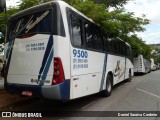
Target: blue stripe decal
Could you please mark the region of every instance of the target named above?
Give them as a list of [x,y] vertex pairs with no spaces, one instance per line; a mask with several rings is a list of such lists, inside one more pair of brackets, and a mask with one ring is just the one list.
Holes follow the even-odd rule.
[[[54,36],[50,35],[46,49],[43,59],[41,67],[39,72],[38,79],[38,80],[43,79],[41,80],[45,80],[46,77],[50,66],[51,62],[53,58],[53,37]],[[40,85],[42,85],[41,83]]]
[[9,57],[10,51],[11,53],[12,43],[14,41],[10,41],[8,44],[6,54],[6,59],[10,58]]
[[46,65],[46,66],[44,70],[41,78],[43,79],[41,80],[45,80],[46,78],[46,76],[48,72],[49,68],[53,58],[53,49],[52,49],[47,62]]
[[10,91],[17,92],[19,94],[23,93],[21,92],[25,90],[32,91],[32,96],[39,97],[43,97],[42,93],[41,90],[42,92],[42,87],[41,86],[33,85],[20,84],[16,84],[4,82],[5,89],[6,89]]
[[15,39],[11,40],[11,41],[8,46],[7,52],[6,56],[7,54],[6,58],[7,57],[6,69],[6,73],[5,73],[8,77],[8,72],[10,64],[12,54],[14,42],[15,42]]
[[105,54],[104,61],[103,71],[102,76],[100,88],[100,91],[104,90],[103,89],[105,78],[106,71],[107,63],[107,56],[108,58],[107,54]]
[[60,83],[60,91],[61,99],[64,100],[69,100],[70,98],[70,79],[66,79],[61,85]]
[[[45,81],[44,80],[46,79],[48,71],[49,71],[49,68],[51,64],[53,57],[53,49],[52,49],[47,62],[41,77],[41,80]],[[38,85],[43,85],[45,83],[43,82]]]
[[[10,91],[13,91],[20,94],[25,90],[32,91],[32,96],[44,98],[63,100],[69,100],[70,98],[70,79],[65,79],[63,83],[57,85],[49,86],[43,86],[45,87],[41,86],[33,85],[17,84],[9,83],[5,82],[4,84],[5,88],[6,89]],[[49,93],[45,93],[49,91],[50,91],[52,92]],[[46,95],[47,94],[49,95]]]

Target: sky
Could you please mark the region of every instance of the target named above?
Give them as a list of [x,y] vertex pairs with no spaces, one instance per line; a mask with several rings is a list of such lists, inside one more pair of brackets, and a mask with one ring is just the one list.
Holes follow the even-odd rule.
[[142,38],[143,41],[146,41],[146,44],[156,44],[160,43],[160,0],[130,0],[130,1],[126,6],[125,4],[125,9],[126,7],[127,11],[134,12],[136,17],[141,17],[142,14],[145,14],[147,19],[151,20],[150,21],[150,24],[145,26],[144,26],[146,30],[147,31],[143,32],[137,33],[138,36]]
[[[156,44],[160,43],[160,0],[130,0],[126,6],[125,4],[125,9],[126,7],[127,11],[134,12],[136,17],[141,17],[143,13],[144,14],[146,15],[146,18],[150,20],[150,24],[145,26],[144,26],[146,30],[145,32],[141,32],[137,33],[138,36],[142,38],[142,40],[146,42],[146,44]],[[7,2],[7,6],[11,6],[9,5],[15,6],[19,3],[16,3],[21,0],[6,0]]]
[[18,5],[18,4],[20,0],[6,0],[6,3],[7,7],[12,6],[14,6]]

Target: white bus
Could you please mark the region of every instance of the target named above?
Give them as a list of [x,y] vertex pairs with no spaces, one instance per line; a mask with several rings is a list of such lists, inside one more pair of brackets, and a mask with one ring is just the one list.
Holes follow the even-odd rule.
[[151,63],[150,59],[146,59],[144,58],[145,71],[147,71],[144,73],[150,73],[151,71]]
[[112,87],[116,84],[124,80],[130,80],[133,75],[133,65],[130,59],[131,51],[130,45],[118,38],[107,38],[106,34],[102,34],[101,29],[88,18],[69,5],[62,1],[53,1],[48,3],[47,3],[30,8],[20,12],[10,17],[8,24],[7,35],[5,47],[6,66],[5,73],[5,88],[9,91],[13,91],[26,96],[34,96],[52,99],[63,100],[69,100],[92,94],[102,92],[104,96],[109,96],[112,91]]
[[158,63],[158,69],[160,69],[160,63]]
[[140,73],[145,74],[150,72],[151,70],[151,64],[150,60],[145,59],[143,56],[144,55],[138,54],[137,56],[133,58],[134,72],[135,73]]
[[154,71],[156,70],[156,65],[153,58],[149,59],[151,60],[151,70]]

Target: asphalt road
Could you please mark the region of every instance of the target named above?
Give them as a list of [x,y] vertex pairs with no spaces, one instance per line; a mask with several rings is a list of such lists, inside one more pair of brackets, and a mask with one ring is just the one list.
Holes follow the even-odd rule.
[[[5,107],[3,107],[2,111],[52,111],[52,113],[55,111],[74,111],[72,114],[76,114],[75,111],[88,111],[86,114],[90,114],[92,116],[92,113],[94,117],[88,117],[82,115],[81,117],[60,117],[54,118],[54,119],[63,120],[67,119],[68,120],[74,119],[83,120],[95,120],[99,119],[102,120],[124,120],[128,119],[133,120],[160,120],[160,117],[104,117],[100,116],[105,112],[103,111],[160,111],[160,70],[157,70],[145,75],[138,76],[134,76],[133,80],[130,82],[123,82],[115,86],[114,87],[112,94],[110,97],[102,97],[98,95],[97,94],[81,98],[67,102],[60,102],[51,100],[37,99],[29,99],[18,102],[16,104],[12,104]],[[100,112],[90,112],[92,111],[102,111]],[[47,118],[49,119],[53,119],[53,118]]]

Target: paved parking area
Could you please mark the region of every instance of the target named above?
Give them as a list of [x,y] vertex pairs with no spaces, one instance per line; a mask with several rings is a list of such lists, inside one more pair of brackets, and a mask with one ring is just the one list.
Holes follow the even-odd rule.
[[0,110],[5,106],[9,105],[22,100],[24,99],[26,98],[24,98],[19,95],[15,94],[11,94],[7,92],[6,91],[4,88],[4,81],[1,77],[0,79]]
[[0,89],[4,89],[4,79],[2,78],[0,78]]

